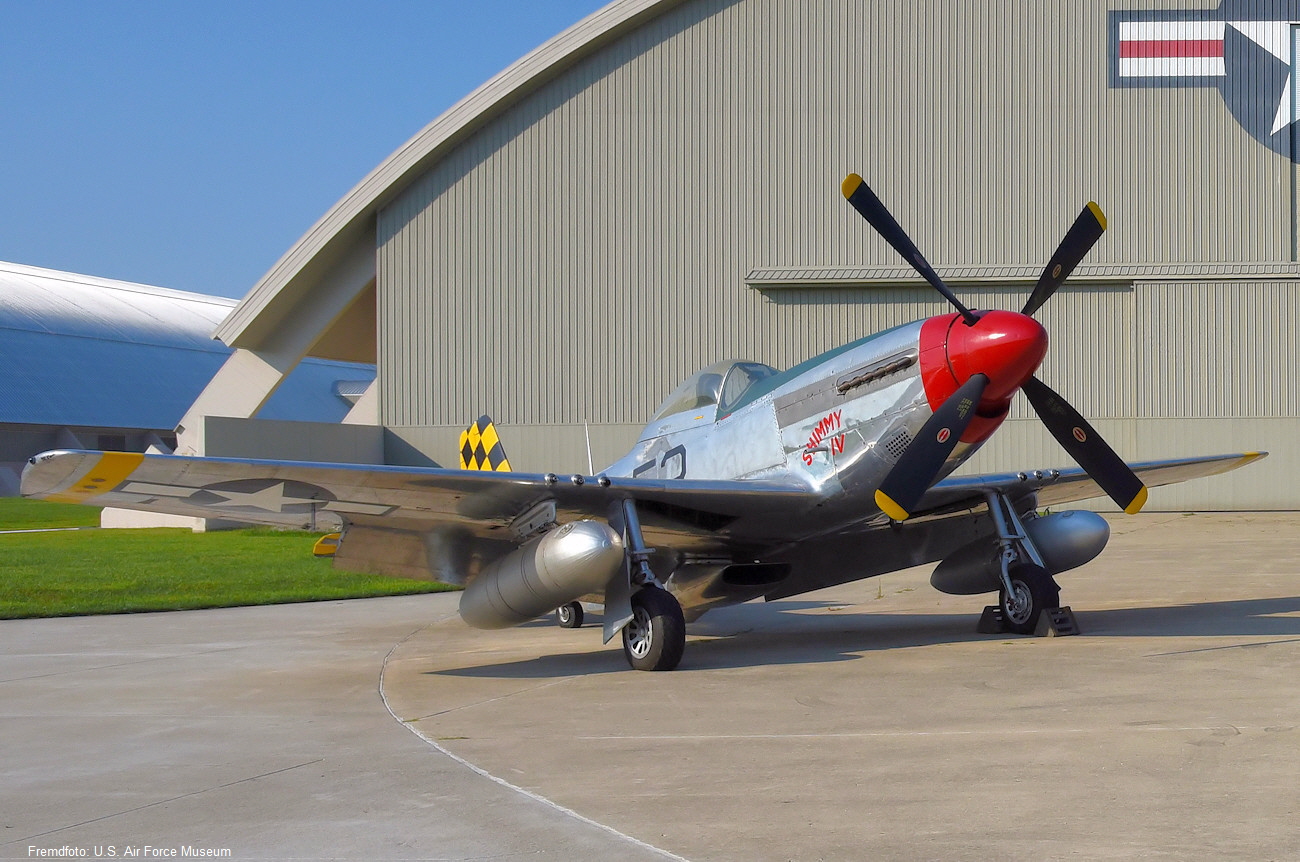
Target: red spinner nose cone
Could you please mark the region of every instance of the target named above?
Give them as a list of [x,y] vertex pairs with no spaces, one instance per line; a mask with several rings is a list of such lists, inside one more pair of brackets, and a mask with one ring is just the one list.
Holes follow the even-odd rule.
[[991,402],[1009,398],[1035,372],[1046,353],[1048,342],[1046,330],[1033,318],[1016,312],[995,310],[983,313],[972,327],[958,320],[948,333],[947,353],[950,369],[960,384],[979,372],[990,379],[982,401]]

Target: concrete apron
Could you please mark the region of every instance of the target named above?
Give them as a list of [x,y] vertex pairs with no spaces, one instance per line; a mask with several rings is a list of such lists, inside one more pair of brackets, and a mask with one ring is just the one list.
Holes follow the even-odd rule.
[[1063,603],[1073,607],[1083,633],[1075,638],[983,636],[974,631],[981,607],[996,598],[943,596],[927,586],[928,571],[914,570],[768,605],[750,605],[713,612],[692,627],[682,668],[667,674],[629,672],[616,642],[602,648],[596,624],[568,631],[542,621],[502,632],[475,632],[453,617],[428,626],[401,643],[387,660],[382,689],[393,714],[424,737],[496,778],[676,855],[702,860],[898,858],[1009,859],[1132,857],[1241,859],[1300,858],[1300,514],[1114,516],[1111,545],[1094,563],[1061,577]]

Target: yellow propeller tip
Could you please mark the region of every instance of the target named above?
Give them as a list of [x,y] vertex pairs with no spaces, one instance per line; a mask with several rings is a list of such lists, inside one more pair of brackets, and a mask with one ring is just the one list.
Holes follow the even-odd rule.
[[896,521],[905,521],[910,517],[909,513],[900,506],[881,490],[877,490],[874,495],[877,506],[887,515],[892,519]]
[[1107,229],[1107,220],[1102,210],[1096,202],[1090,201],[1087,206],[1094,216],[1099,225],[1103,231]]
[[864,182],[861,176],[856,173],[851,173],[845,177],[842,183],[842,193],[845,199],[849,199]]
[[1146,503],[1148,499],[1148,490],[1144,485],[1125,509],[1125,513],[1130,515],[1139,513]]

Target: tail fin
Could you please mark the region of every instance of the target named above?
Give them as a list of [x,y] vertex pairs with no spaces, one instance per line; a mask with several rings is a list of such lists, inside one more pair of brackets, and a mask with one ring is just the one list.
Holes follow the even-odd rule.
[[510,471],[511,467],[491,418],[485,414],[468,427],[460,436],[460,465],[462,469],[473,470]]

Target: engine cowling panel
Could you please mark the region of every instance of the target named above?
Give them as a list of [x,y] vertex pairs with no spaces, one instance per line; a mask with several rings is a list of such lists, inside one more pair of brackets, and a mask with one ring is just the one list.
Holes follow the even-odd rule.
[[[1084,565],[1102,552],[1109,538],[1109,524],[1095,512],[1073,510],[1025,520],[1024,525],[1030,540],[1039,552],[1049,573],[1053,575]],[[996,538],[984,538],[958,549],[943,560],[933,572],[930,580],[933,587],[941,592],[957,595],[973,595],[997,591],[1001,587],[999,550]]]
[[546,533],[486,566],[462,593],[459,610],[464,622],[476,628],[495,629],[518,625],[550,612],[561,605],[591,593],[601,593],[625,560],[622,539],[607,525],[598,521],[583,520],[568,523]]

